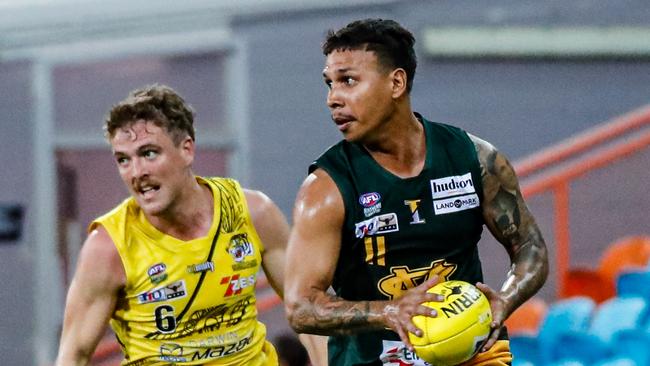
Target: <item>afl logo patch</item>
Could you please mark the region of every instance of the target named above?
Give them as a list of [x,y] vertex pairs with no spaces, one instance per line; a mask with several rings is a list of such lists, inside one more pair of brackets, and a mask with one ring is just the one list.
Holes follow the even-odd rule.
[[153,265],[148,269],[147,274],[150,280],[153,284],[156,284],[161,282],[168,278],[166,272],[165,274],[166,269],[166,265],[163,263],[158,263]]
[[359,198],[359,202],[363,207],[368,208],[373,206],[377,204],[381,199],[381,197],[379,193],[375,192],[369,192],[371,193],[366,193],[360,196]]

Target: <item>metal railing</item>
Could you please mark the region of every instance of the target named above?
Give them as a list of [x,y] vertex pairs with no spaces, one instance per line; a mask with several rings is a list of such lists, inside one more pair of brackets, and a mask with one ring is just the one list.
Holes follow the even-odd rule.
[[[650,146],[650,132],[643,128],[650,126],[650,105],[631,112],[591,130],[543,150],[515,163],[514,167],[520,179],[538,174],[522,184],[522,193],[526,198],[548,192],[552,193],[554,200],[554,237],[556,246],[557,286],[558,298],[563,293],[567,273],[570,267],[571,251],[571,242],[569,213],[571,190],[571,182],[591,171],[610,165],[623,158]],[[541,173],[553,169],[551,173]]]

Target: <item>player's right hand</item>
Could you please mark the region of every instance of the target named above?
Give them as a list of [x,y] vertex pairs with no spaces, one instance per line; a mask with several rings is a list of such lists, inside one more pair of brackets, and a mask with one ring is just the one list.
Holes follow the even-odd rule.
[[413,323],[412,318],[418,315],[437,317],[437,312],[433,309],[422,304],[428,302],[442,302],[444,299],[441,295],[427,292],[431,287],[437,284],[440,280],[438,276],[434,276],[418,286],[405,291],[400,297],[389,302],[384,308],[384,318],[386,325],[397,333],[402,341],[409,350],[415,351],[408,337],[408,331],[418,336],[422,336],[422,331]]

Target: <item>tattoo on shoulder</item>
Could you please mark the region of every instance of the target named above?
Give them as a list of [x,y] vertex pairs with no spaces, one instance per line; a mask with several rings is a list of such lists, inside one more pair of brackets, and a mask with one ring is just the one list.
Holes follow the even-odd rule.
[[524,236],[520,231],[522,223],[522,217],[528,213],[519,191],[518,182],[514,169],[506,157],[490,144],[478,138],[473,138],[475,145],[481,169],[484,197],[484,201],[487,223],[500,241],[513,244],[521,241]]

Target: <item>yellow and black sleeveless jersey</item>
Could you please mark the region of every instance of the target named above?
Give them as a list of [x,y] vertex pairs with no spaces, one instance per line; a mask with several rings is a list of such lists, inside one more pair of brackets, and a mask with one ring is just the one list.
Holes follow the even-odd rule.
[[243,191],[235,180],[224,178],[196,178],[211,189],[214,199],[214,218],[207,236],[185,242],[160,232],[149,223],[133,198],[128,199],[114,209],[91,224],[90,231],[100,224],[108,231],[120,254],[126,274],[126,286],[110,322],[125,355],[122,365],[274,365],[278,362],[275,350],[266,340],[266,327],[257,320],[256,301],[254,290],[264,248],[253,226]]

